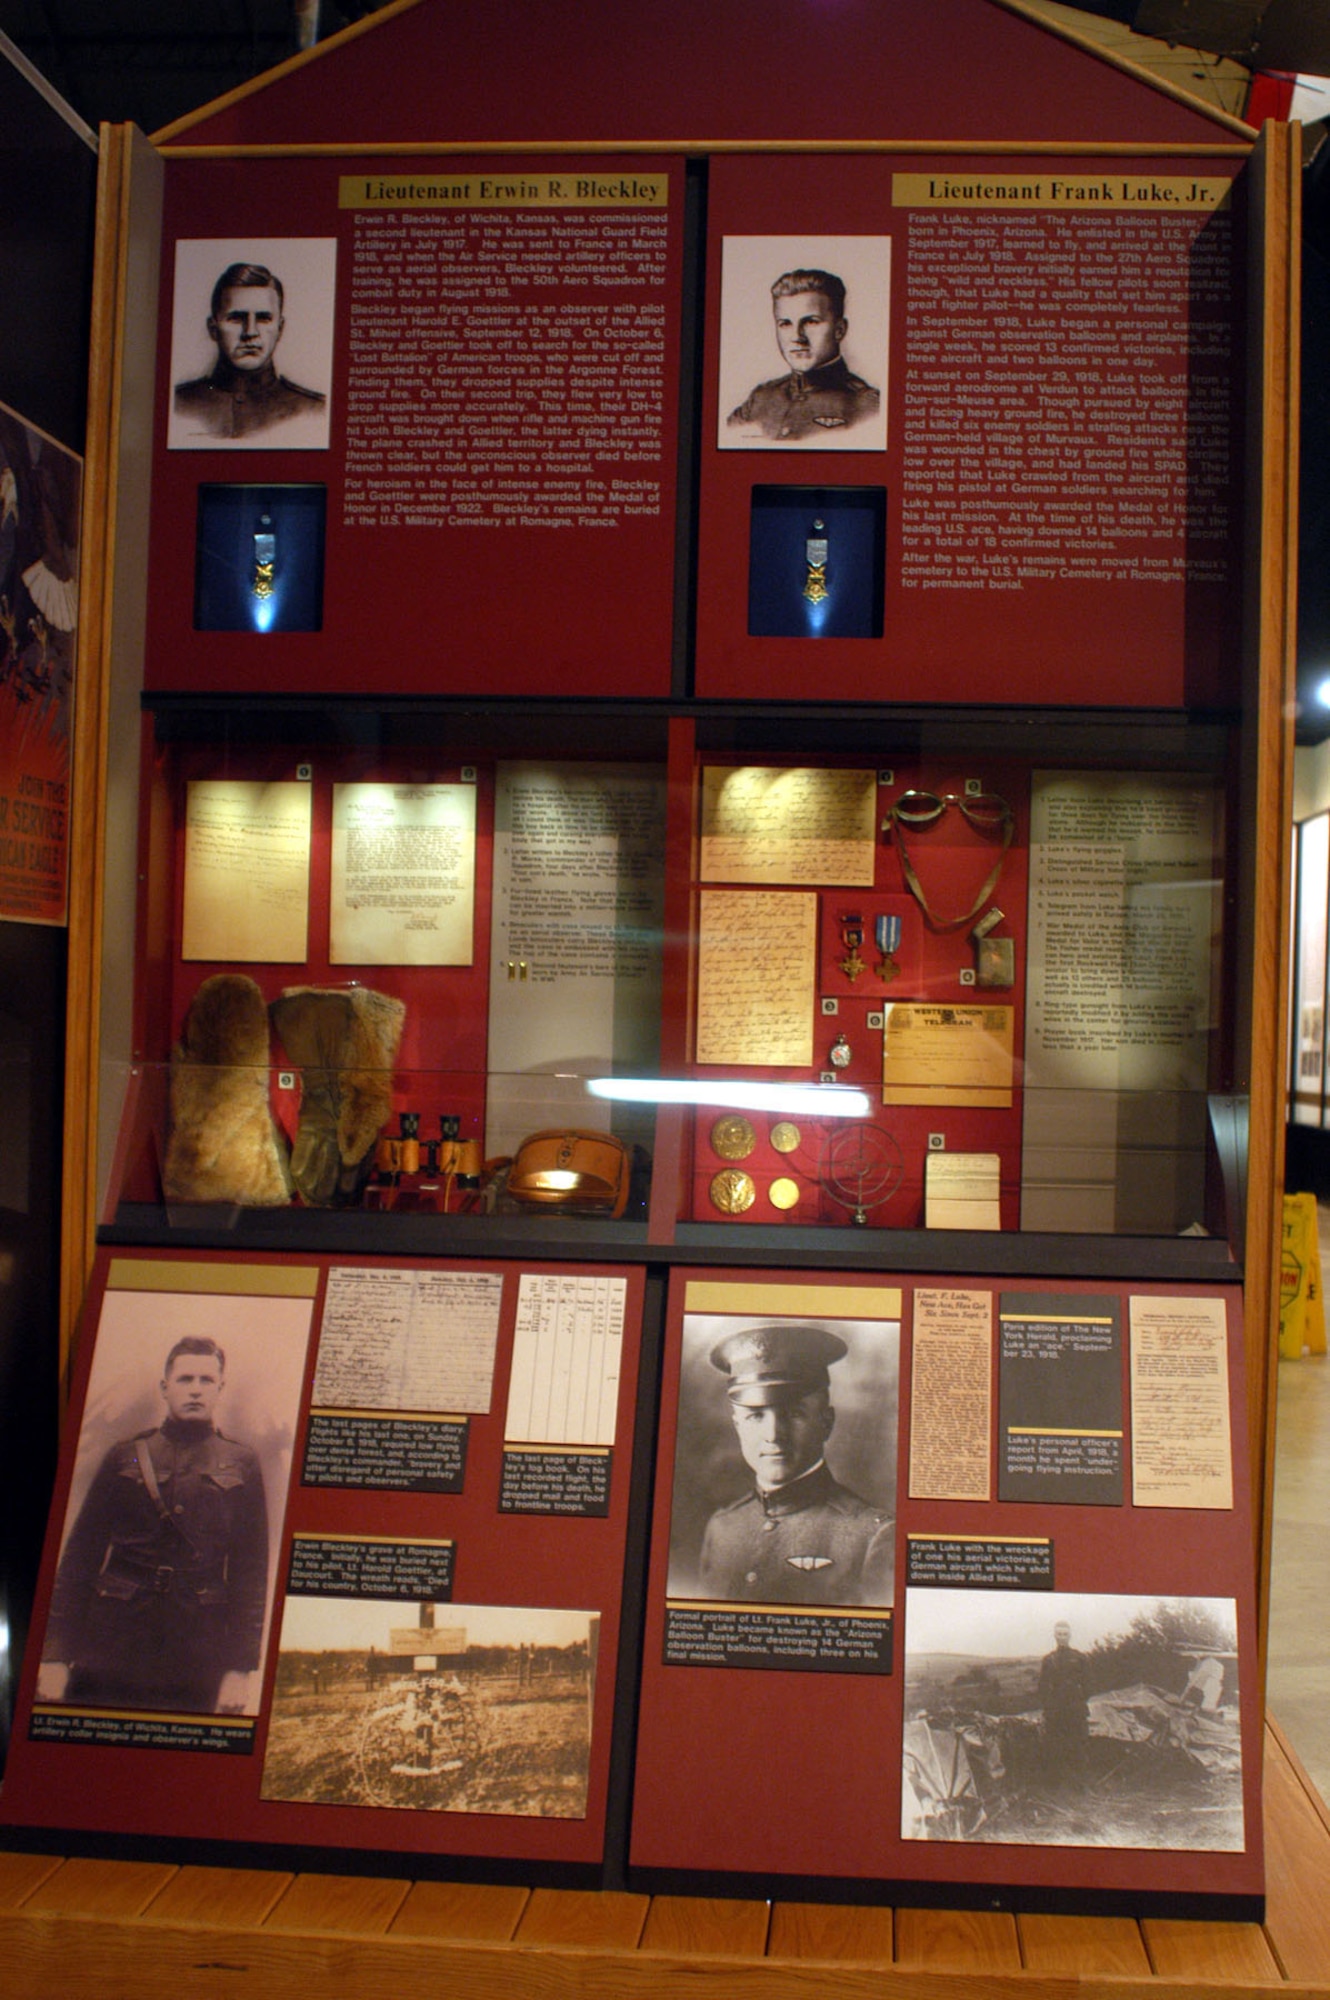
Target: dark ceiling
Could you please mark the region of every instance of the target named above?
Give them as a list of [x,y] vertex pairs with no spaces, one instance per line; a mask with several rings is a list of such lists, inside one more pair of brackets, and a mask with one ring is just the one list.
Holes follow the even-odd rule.
[[1227,57],[1267,71],[1330,75],[1330,11],[1325,0],[1080,0],[1080,11],[1124,23],[1141,35]]
[[[78,114],[94,129],[101,121],[132,121],[150,133],[250,79],[297,52],[297,0],[0,0],[0,28]],[[377,9],[384,0],[323,0],[318,12],[320,40]]]

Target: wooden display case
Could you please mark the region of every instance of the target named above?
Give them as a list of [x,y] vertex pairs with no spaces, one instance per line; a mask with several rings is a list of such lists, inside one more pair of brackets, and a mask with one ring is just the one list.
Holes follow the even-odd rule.
[[[664,1291],[709,1268],[756,1287],[794,1272],[1015,1294],[1045,1288],[1224,1299],[1236,1500],[1224,1519],[1238,1565],[1248,1819],[1244,1865],[1219,1893],[1259,1895],[1254,1723],[1265,1594],[1284,1007],[1296,162],[1288,131],[1251,132],[1094,60],[996,0],[954,0],[957,32],[981,30],[1012,77],[1040,56],[1003,144],[974,104],[938,133],[891,61],[884,105],[841,50],[811,139],[781,129],[785,98],[718,88],[756,21],[709,23],[710,64],[654,77],[636,144],[601,109],[555,137],[531,105],[484,130],[485,65],[444,149],[407,84],[391,131],[348,131],[312,64],[151,149],[127,132],[107,141],[90,510],[107,527],[88,648],[74,836],[98,862],[78,894],[70,1101],[98,1105],[97,1145],[72,1114],[67,1290],[71,1328],[99,1226],[104,1247],[200,1252],[246,1267],[257,1254],[630,1267],[645,1275],[651,1338],[665,1334]],[[401,1152],[371,1166],[376,1200],[204,1209],[163,1197],[172,1049],[205,974],[254,976],[260,1000],[362,977],[408,1010],[385,1123],[452,1118],[485,1155],[503,1126],[609,1126],[650,1159],[622,1216],[536,1215],[401,1200]],[[1112,810],[1144,777],[1157,801],[1205,797],[1185,859],[1213,914],[1182,949],[1207,961],[1180,1073],[1087,1083],[1049,1134],[1035,1131],[1050,1035],[1050,889],[1073,817],[1122,849]],[[632,1005],[632,1052],[616,1043],[616,970],[599,991],[611,1024],[562,1049],[502,1010],[536,960],[499,941],[515,772],[591,772],[657,787],[665,816],[648,868],[662,912],[646,943],[659,997]],[[338,788],[475,787],[473,953],[455,964],[348,963],[333,946]],[[265,298],[308,243],[331,245],[336,287],[289,303],[332,327],[319,439],[181,435],[185,334],[202,309],[179,275],[213,267]],[[304,947],[282,957],[185,948],[191,784],[309,785]],[[196,629],[197,494],[214,485],[324,484],[329,496],[319,629]],[[901,1169],[880,1199],[818,1144],[778,1158],[767,1111],[742,1158],[715,1125],[744,1102],[570,1115],[582,1087],[645,1069],[647,1082],[859,1086]],[[752,593],[790,538],[751,548],[758,496],[808,491],[822,506],[794,538],[803,587],[838,588],[835,496],[883,494],[866,630],[772,633],[752,623]],[[793,845],[763,876],[753,853],[782,822],[741,821],[739,851],[716,858],[715,787],[748,771],[859,774],[865,814],[848,880]],[[760,294],[817,300],[858,386],[813,384],[826,438],[730,435],[730,351],[758,391],[803,396],[804,351],[746,343],[743,288],[757,270]],[[726,998],[725,958],[754,915],[758,967],[775,944],[784,1015],[755,1011],[780,1060],[741,1042],[751,965]],[[957,1230],[929,1223],[929,1159],[993,1159]],[[764,1868],[826,1894],[828,1876],[884,1893],[884,1866],[780,1851]],[[410,77],[438,23],[427,0],[383,20],[385,76]],[[297,1062],[274,1045],[267,1098],[288,1139],[300,1140]],[[961,1079],[939,1032],[973,1023],[997,1039],[978,1082]],[[1045,105],[1088,61],[1101,92],[1088,127]],[[764,1876],[762,1854],[735,1863],[714,1833],[705,1851],[641,1863]],[[1161,1556],[1150,1576],[1113,1571],[1122,1592],[1209,1594]],[[470,371],[460,371],[441,326],[454,293],[471,301]],[[133,486],[133,408],[151,416],[152,505]],[[1034,1843],[999,1878],[1016,1897],[1045,1888]],[[1032,1165],[1084,1135],[1097,1174]],[[997,981],[978,1004],[979,943],[990,905]],[[899,1806],[900,1744],[881,1760],[888,1821]],[[878,947],[902,984],[845,968]],[[612,876],[570,869],[566,894],[603,893]],[[1082,1858],[1053,1886],[1088,1895],[1093,1868]],[[1058,978],[1094,987],[1064,936]],[[1213,1891],[1193,1852],[1175,1892]],[[775,1702],[782,1732],[797,1726],[798,1685]],[[574,305],[588,328],[580,356],[563,345]],[[1139,936],[1106,984],[1132,986]],[[637,1418],[649,1440],[672,1390]],[[278,556],[255,540],[253,586]],[[636,1713],[635,1667],[618,1699]]]

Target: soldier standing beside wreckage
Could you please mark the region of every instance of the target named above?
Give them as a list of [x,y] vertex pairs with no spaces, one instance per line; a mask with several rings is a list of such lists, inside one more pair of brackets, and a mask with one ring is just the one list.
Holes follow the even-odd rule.
[[1060,1620],[1054,1627],[1054,1650],[1045,1655],[1040,1665],[1038,1691],[1042,1714],[1042,1731],[1046,1763],[1051,1776],[1075,1776],[1083,1770],[1088,1734],[1089,1673],[1085,1656],[1071,1645],[1070,1625]]

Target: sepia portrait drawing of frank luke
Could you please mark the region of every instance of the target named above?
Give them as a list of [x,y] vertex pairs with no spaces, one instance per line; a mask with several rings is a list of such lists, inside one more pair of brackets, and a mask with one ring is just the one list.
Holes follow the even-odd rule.
[[879,450],[885,448],[890,238],[727,238],[723,239],[718,443],[722,449]]

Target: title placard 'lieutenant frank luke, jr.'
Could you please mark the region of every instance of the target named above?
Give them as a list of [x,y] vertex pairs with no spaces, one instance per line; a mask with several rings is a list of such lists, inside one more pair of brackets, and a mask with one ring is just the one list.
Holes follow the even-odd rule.
[[836,1480],[826,1462],[825,1448],[835,1423],[828,1370],[848,1352],[844,1339],[817,1323],[783,1322],[732,1333],[710,1350],[711,1365],[727,1375],[731,1420],[755,1486],[742,1499],[713,1513],[704,1532],[699,1571],[702,1595],[721,1600],[850,1606],[891,1604],[894,1584],[894,1524],[889,1517]]

